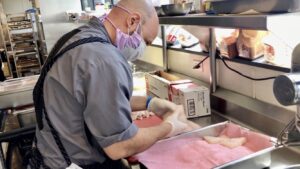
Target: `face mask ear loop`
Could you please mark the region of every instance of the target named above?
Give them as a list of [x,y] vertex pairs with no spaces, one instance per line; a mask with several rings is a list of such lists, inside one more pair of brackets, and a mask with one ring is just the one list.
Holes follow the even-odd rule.
[[130,37],[130,27],[128,27],[128,34]]
[[120,5],[115,5],[115,7],[117,7],[121,9],[129,14],[130,14],[133,13],[124,7]]
[[141,22],[140,22],[136,30],[136,32],[140,35],[142,35],[142,29]]
[[116,30],[117,28],[113,22],[106,16],[104,19],[108,21]]

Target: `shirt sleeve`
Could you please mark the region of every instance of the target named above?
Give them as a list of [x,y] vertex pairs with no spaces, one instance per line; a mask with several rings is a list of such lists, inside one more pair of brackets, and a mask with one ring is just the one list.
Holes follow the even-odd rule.
[[130,101],[131,94],[129,82],[130,74],[124,63],[109,60],[104,60],[97,58],[93,62],[87,61],[83,64],[82,71],[84,74],[85,81],[83,82],[84,86],[85,99],[85,109],[83,115],[86,124],[91,133],[97,141],[99,145],[103,148],[107,147],[117,142],[123,141],[132,138],[136,134],[138,129],[137,126],[132,123]]

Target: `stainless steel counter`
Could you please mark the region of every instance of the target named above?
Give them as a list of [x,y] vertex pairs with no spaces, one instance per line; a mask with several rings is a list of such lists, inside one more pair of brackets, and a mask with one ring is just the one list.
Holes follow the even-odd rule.
[[10,108],[15,107],[21,106],[28,105],[33,103],[32,94],[33,89],[37,81],[39,76],[29,76],[31,77],[27,77],[9,80],[4,82],[0,83],[0,109]]
[[192,121],[196,123],[202,127],[204,127],[214,124],[227,121],[229,120],[219,115],[217,112],[213,111],[211,115],[210,116],[206,116],[195,118],[189,119]]
[[[232,164],[222,168],[223,169],[252,169],[253,164],[260,162],[268,164],[270,164],[270,166],[263,169],[286,169],[291,166],[300,164],[300,156],[299,147],[281,147],[268,152],[266,152],[257,156],[255,156],[247,160]],[[297,168],[292,168],[295,169],[300,169],[299,165]]]

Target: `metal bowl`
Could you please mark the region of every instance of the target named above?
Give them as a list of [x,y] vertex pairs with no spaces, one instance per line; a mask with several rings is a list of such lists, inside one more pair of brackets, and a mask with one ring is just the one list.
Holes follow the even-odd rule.
[[180,4],[176,4],[162,5],[163,13],[164,11],[165,15],[170,16],[176,16],[185,15],[189,13],[191,11],[193,3],[184,3]]
[[161,6],[156,6],[155,9],[158,16],[164,16],[165,15],[163,10]]

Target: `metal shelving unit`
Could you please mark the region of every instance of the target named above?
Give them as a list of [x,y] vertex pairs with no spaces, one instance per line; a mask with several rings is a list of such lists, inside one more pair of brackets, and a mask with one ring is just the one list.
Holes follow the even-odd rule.
[[3,9],[1,2],[0,5],[0,21],[1,19],[0,28],[0,36],[1,44],[0,42],[1,49],[3,49],[5,51],[6,55],[5,60],[7,61],[3,62],[3,65],[5,65],[3,70],[7,79],[13,78],[12,68],[10,62],[8,51],[10,50],[10,38],[8,29],[6,16]]
[[166,17],[159,17],[160,24],[165,25],[163,24],[170,25],[186,25],[205,26],[209,27],[230,28],[250,29],[257,30],[270,30],[273,26],[278,25],[282,25],[283,23],[290,22],[290,25],[294,23],[290,21],[295,21],[299,18],[300,14],[296,13],[289,13],[285,14],[279,14],[257,15],[223,15],[217,16],[213,15],[197,14],[184,16]]
[[[162,44],[163,52],[164,69],[168,71],[168,61],[167,46],[165,40],[165,25],[187,25],[202,26],[209,27],[210,32],[209,45],[210,66],[211,72],[211,92],[216,92],[217,86],[216,60],[218,58],[216,54],[216,43],[214,29],[217,28],[234,28],[245,29],[260,30],[264,30],[268,31],[275,27],[282,25],[293,25],[295,21],[300,20],[300,13],[288,13],[284,14],[280,14],[258,15],[222,15],[214,16],[202,14],[189,15],[185,16],[160,17],[159,21],[161,25],[163,41],[163,46]],[[245,64],[248,61],[239,59],[233,59],[233,61]],[[250,64],[260,67],[263,63],[257,63],[253,62]],[[284,72],[288,71],[283,68]],[[272,68],[274,66],[268,65]]]
[[41,64],[38,47],[37,44],[37,34],[35,28],[34,22],[35,20],[34,15],[30,15],[30,20],[24,13],[24,18],[22,19],[11,17],[9,22],[8,23],[8,27],[10,28],[11,46],[11,54],[13,59],[15,70],[17,77],[20,77],[28,75],[39,74],[40,72]]
[[[290,68],[282,67],[274,65],[267,63],[266,62],[263,57],[259,58],[256,59],[251,61],[244,58],[237,57],[235,58],[229,59],[225,57],[224,59],[227,61],[239,63],[252,66],[268,69],[278,71],[287,73],[290,72]],[[168,47],[167,49],[181,52],[193,54],[203,56],[209,56],[209,53],[197,51],[186,49],[180,48],[176,48]],[[151,46],[159,48],[162,48],[162,45],[153,44],[149,46]],[[216,59],[220,59],[218,56]]]

